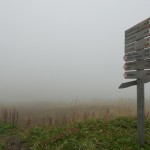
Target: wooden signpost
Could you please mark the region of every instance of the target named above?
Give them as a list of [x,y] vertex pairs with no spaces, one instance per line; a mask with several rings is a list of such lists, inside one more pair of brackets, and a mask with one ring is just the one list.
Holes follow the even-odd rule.
[[135,80],[130,82],[122,83],[119,88],[126,88],[132,86],[137,85],[137,139],[140,145],[144,145],[144,129],[145,131],[144,124],[144,84],[150,82],[150,18],[147,19],[136,25],[125,31],[125,52],[124,59],[126,63],[124,64],[124,68],[126,72],[124,74],[124,78],[127,79],[137,79]]

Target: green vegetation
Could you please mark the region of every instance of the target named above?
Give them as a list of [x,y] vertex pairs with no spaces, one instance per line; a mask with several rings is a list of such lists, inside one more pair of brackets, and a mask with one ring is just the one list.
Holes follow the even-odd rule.
[[150,150],[150,120],[146,119],[145,123],[146,129],[145,137],[146,142],[144,147],[140,147],[136,142],[136,118],[126,117],[119,117],[119,118],[108,120],[110,121],[102,120],[103,119],[97,120],[95,119],[82,122],[78,122],[72,125],[64,127],[36,127],[29,129],[21,129],[10,124],[6,123],[0,123],[0,149],[4,149],[13,145],[17,147],[29,149],[44,150],[44,149],[49,150]]

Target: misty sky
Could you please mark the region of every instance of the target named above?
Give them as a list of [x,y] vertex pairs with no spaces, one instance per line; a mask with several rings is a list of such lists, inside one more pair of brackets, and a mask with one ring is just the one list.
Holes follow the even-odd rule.
[[[38,101],[65,100],[81,99],[79,100],[108,99],[131,98],[136,98],[136,87],[131,87],[127,89],[119,90],[118,86],[123,82],[131,81],[123,78],[124,69],[123,71],[124,41],[124,31],[127,29],[149,17],[150,17],[150,0],[23,0],[0,0],[0,101],[10,102],[15,101],[30,101],[34,100]],[[147,98],[149,98],[149,93],[150,85],[147,83],[145,93]]]

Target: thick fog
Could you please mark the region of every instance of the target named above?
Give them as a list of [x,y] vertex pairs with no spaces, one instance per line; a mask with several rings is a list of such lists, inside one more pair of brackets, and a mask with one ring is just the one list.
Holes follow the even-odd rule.
[[[124,71],[123,66],[124,62],[123,58],[124,54],[124,31],[127,29],[149,17],[150,17],[150,0],[144,0],[75,0],[22,0],[0,1],[0,101],[4,102],[23,101],[42,101],[65,100],[69,101],[76,99],[84,100],[103,99],[107,100],[123,98],[136,98],[136,86],[125,89],[117,89],[122,82],[132,81],[123,78]],[[147,84],[145,93],[147,98],[149,98],[149,84]]]

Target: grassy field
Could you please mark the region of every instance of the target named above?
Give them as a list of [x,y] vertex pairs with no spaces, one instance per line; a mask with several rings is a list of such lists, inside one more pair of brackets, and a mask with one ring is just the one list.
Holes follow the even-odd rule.
[[128,117],[119,117],[115,119],[111,119],[107,121],[102,119],[92,119],[82,122],[80,121],[68,126],[60,127],[35,127],[28,129],[22,129],[11,124],[7,123],[0,123],[0,148],[3,149],[7,148],[12,150],[17,148],[27,150],[29,149],[34,150],[145,150],[150,150],[150,120],[146,119],[145,123],[146,129],[146,143],[143,148],[139,146],[136,141],[136,118]]
[[1,105],[0,137],[0,149],[14,150],[18,149],[19,150],[139,150],[150,149],[150,128],[149,109],[148,104],[146,105],[145,118],[145,128],[146,126],[145,135],[145,144],[143,148],[139,146],[136,141],[136,105],[135,101],[129,100],[127,101],[121,100],[113,104],[109,102],[105,103],[81,103],[77,101],[73,102],[70,104],[53,104],[49,105],[44,103],[35,106],[34,104],[28,107],[25,105]]

